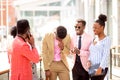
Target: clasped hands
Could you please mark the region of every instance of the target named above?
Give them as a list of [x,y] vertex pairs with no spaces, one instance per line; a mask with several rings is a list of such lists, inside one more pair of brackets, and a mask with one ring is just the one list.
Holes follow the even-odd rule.
[[80,50],[76,47],[74,47],[71,51],[71,52],[76,54],[80,54]]
[[59,41],[58,45],[61,51],[62,50],[64,49],[64,43],[61,41]]

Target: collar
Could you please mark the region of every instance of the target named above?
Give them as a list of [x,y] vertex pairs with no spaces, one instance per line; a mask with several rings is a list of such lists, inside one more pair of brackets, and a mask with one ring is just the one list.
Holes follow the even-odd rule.
[[16,36],[20,37],[24,42],[26,42],[25,38],[23,36],[19,35]]

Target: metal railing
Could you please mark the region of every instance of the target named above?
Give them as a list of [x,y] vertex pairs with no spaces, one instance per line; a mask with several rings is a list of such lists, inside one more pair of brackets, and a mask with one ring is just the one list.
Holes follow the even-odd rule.
[[115,46],[110,49],[110,79],[112,79],[113,72],[112,74],[113,67],[114,68],[116,68],[116,66],[119,70],[120,66],[120,45],[116,46]]

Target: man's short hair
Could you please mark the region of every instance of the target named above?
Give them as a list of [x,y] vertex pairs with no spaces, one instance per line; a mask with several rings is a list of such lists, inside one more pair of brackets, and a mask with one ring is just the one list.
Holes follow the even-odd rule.
[[66,37],[67,33],[67,31],[65,27],[63,26],[58,26],[56,31],[57,35],[57,37],[61,38],[59,39],[64,39]]
[[83,26],[86,26],[86,21],[82,19],[77,19],[77,23],[80,23],[81,22]]

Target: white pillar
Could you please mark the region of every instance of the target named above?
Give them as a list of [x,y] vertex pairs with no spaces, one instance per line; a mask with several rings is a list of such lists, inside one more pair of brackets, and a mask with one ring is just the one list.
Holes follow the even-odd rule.
[[108,0],[100,0],[100,6],[99,4],[100,8],[100,12],[104,14],[107,14],[107,8]]
[[[106,0],[101,0],[100,3],[100,15],[101,13],[107,15],[107,5],[108,1]],[[107,24],[106,25],[104,32],[105,30],[105,34],[109,34],[107,32],[108,27],[107,29]],[[108,21],[107,19],[107,23],[108,23]],[[108,16],[106,17],[108,18]]]
[[119,36],[120,32],[120,22],[119,24],[120,20],[120,7],[119,3],[120,5],[120,0],[118,0],[118,5],[119,5],[117,9],[118,9],[118,43],[120,46],[120,34]]
[[95,20],[99,18],[98,17],[100,12],[100,0],[95,0]]
[[88,32],[89,29],[88,25],[89,27],[88,23],[89,25],[89,14],[92,14],[90,13],[89,12],[89,0],[84,0],[84,20],[85,20],[87,24],[86,25],[85,31]]
[[76,17],[79,18],[83,18],[84,20],[84,0],[76,0],[76,9],[77,13],[76,11]]
[[114,10],[112,12],[112,20],[113,26],[112,24],[113,28],[112,26],[113,32],[113,36],[112,34],[113,38],[113,45],[118,45],[118,13],[117,6],[118,8],[117,2],[118,4],[117,0],[113,0],[112,3],[112,9],[110,10]]
[[95,7],[94,8],[95,4],[95,1],[93,0],[84,0],[84,7],[85,15],[85,19],[87,24],[86,25],[86,32],[90,33],[89,34],[93,35],[93,27],[94,19],[95,9],[94,11]]

